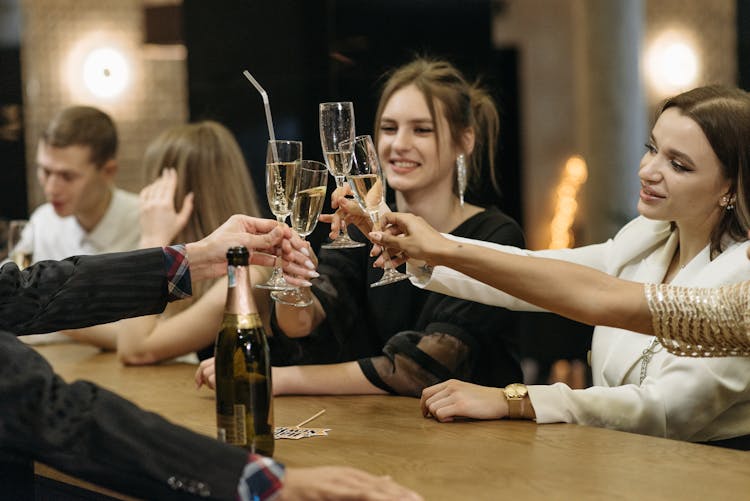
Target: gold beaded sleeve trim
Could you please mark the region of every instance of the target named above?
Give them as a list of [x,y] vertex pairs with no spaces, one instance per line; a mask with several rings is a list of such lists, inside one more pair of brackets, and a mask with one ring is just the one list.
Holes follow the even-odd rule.
[[701,357],[740,356],[750,356],[750,280],[719,288],[697,288],[670,286],[665,284],[645,284],[644,291],[652,318],[654,333],[665,348],[671,353],[682,356]]

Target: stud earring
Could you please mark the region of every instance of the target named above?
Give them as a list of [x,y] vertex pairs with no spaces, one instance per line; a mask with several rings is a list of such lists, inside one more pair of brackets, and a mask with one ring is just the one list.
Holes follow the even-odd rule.
[[456,159],[457,184],[459,197],[461,206],[464,207],[464,195],[466,188],[467,180],[466,163],[464,154],[459,154]]

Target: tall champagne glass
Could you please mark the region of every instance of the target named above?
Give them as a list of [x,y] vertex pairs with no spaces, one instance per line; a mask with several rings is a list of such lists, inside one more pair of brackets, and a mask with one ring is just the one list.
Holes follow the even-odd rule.
[[28,220],[11,220],[9,224],[8,237],[8,258],[16,264],[21,270],[31,265],[33,258],[33,234]]
[[[298,188],[292,205],[291,220],[291,226],[303,239],[314,231],[323,206],[326,194],[328,172],[325,165],[319,162],[310,160],[302,160],[298,169]],[[306,307],[313,303],[312,296],[308,288],[297,288],[290,291],[273,291],[270,296],[278,302],[297,307]]]
[[[348,147],[351,143],[352,151],[352,164],[347,179],[357,201],[361,208],[370,216],[375,231],[381,231],[379,209],[380,205],[385,202],[385,194],[386,180],[371,136],[358,136],[352,141],[346,141],[343,146]],[[400,273],[393,266],[388,252],[384,247],[382,251],[385,263],[384,272],[380,280],[369,286],[374,287],[390,284],[409,278],[410,274]]]
[[[297,141],[273,140],[268,142],[266,166],[266,190],[268,202],[272,212],[276,217],[279,224],[283,224],[292,211],[292,204],[296,190],[297,172],[302,156],[302,143]],[[296,288],[284,279],[280,258],[277,257],[272,274],[267,282],[255,285],[255,287],[273,290],[290,290]]]
[[[340,142],[353,140],[355,136],[355,122],[352,102],[330,102],[319,104],[319,126],[321,143],[326,164],[330,172],[334,177],[338,188],[343,187],[346,176],[349,171],[351,163],[351,150],[341,149]],[[337,237],[332,242],[322,245],[323,248],[352,248],[361,247],[365,245],[350,238],[345,224],[343,224]]]

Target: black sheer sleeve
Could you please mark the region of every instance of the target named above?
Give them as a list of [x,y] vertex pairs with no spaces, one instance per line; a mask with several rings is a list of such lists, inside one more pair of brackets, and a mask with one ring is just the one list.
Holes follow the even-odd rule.
[[[503,309],[430,292],[413,330],[400,332],[389,339],[380,356],[363,358],[357,361],[364,374],[372,384],[388,392],[402,395],[419,396],[425,387],[453,378],[491,386],[500,386],[521,380],[522,375],[517,358],[517,321],[516,314]],[[503,215],[506,224],[492,225],[498,218],[491,213],[482,225],[469,229],[467,237],[521,247],[524,243],[522,234],[516,224]]]
[[[362,325],[367,319],[367,264],[370,247],[352,249],[321,249],[318,270],[320,277],[313,280],[312,292],[317,298],[326,314],[326,320],[307,336],[299,338],[288,338],[279,327],[275,315],[275,309],[272,309],[272,324],[273,336],[269,339],[273,365],[283,365],[332,363],[356,359],[362,355],[378,352],[381,346],[373,347],[372,342],[367,336],[362,336]],[[361,235],[351,226],[350,231],[352,236]]]

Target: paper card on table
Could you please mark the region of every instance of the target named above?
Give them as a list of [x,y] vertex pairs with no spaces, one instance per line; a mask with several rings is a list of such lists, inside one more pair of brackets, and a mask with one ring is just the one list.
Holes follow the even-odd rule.
[[303,438],[307,438],[315,436],[327,436],[330,429],[320,428],[310,428],[288,427],[276,427],[274,437],[276,439],[291,439],[295,440]]

